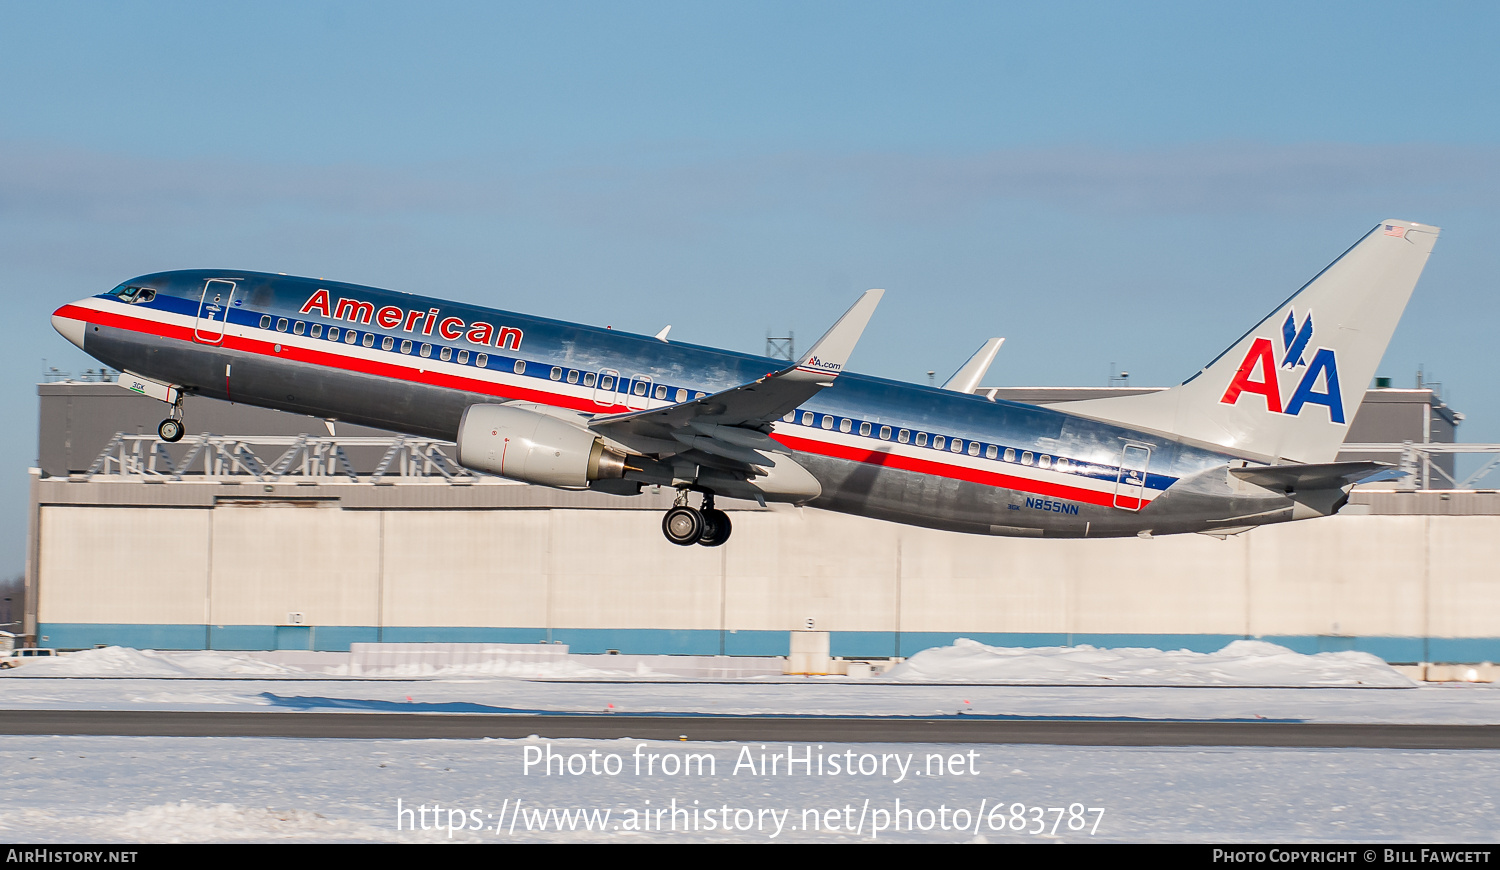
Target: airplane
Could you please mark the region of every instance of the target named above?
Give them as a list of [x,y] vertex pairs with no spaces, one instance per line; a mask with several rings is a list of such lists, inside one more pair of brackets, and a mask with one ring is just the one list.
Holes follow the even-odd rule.
[[183,396],[210,397],[457,442],[458,463],[477,472],[545,486],[634,496],[648,485],[676,488],[661,528],[672,544],[720,546],[731,536],[731,522],[714,497],[786,503],[965,533],[1046,538],[1142,537],[1195,532],[1225,536],[1268,524],[1335,514],[1355,484],[1397,475],[1387,463],[1333,461],[1435,242],[1439,228],[1389,219],[1378,225],[1214,359],[1176,387],[1153,393],[1033,406],[973,394],[1000,342],[993,339],[942,389],[846,372],[845,366],[884,291],[867,290],[808,352],[792,363],[671,341],[667,333],[640,335],[344,283],[255,272],[199,270],[152,273],[56,309],[51,323],[68,341],[122,374],[121,385],[169,405],[157,434],[169,443],[184,435]]

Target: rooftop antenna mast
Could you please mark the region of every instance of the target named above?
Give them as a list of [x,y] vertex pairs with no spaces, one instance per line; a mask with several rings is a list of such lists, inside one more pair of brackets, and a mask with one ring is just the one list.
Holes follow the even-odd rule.
[[781,337],[773,336],[767,331],[765,355],[770,358],[794,362],[798,359],[795,352],[794,335],[793,331],[788,330],[786,335]]

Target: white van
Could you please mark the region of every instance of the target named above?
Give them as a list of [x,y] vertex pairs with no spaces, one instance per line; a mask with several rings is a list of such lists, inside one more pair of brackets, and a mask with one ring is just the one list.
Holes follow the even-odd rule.
[[55,649],[45,648],[20,648],[10,650],[0,657],[0,669],[9,669],[40,658],[47,658],[59,656]]

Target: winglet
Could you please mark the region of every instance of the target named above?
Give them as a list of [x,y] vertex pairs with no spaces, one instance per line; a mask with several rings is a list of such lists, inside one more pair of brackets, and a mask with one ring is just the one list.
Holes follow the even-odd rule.
[[996,356],[1005,339],[997,337],[990,339],[951,377],[943,384],[942,389],[968,394],[974,393]]
[[865,292],[819,340],[797,364],[796,370],[834,378],[842,371],[884,293],[883,289],[872,289]]

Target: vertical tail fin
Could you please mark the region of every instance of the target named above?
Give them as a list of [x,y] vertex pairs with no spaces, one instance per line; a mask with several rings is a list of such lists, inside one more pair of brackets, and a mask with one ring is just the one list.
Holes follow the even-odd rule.
[[1056,404],[1057,410],[1222,446],[1233,451],[1293,462],[1314,463],[1333,461],[1438,236],[1439,228],[1390,219],[1377,226],[1199,372],[1177,387],[1156,393]]

